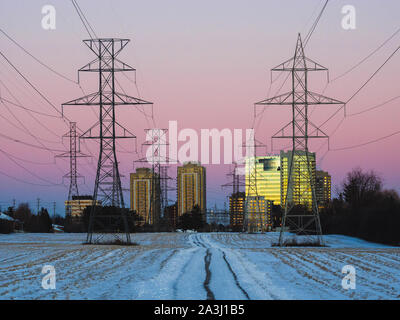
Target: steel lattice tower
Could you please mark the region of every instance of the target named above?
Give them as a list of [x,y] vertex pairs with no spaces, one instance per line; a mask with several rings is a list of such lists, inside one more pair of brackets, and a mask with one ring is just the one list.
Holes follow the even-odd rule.
[[[240,175],[238,173],[238,164],[235,162],[233,162],[233,166],[234,166],[231,172],[227,174],[227,176],[232,178],[232,182],[227,183],[223,185],[222,184],[222,188],[228,187],[232,187],[232,196],[231,194],[232,199],[231,199],[233,211],[230,212],[230,214],[236,217],[238,215],[237,208],[240,189],[241,186],[245,186],[245,183],[240,179]],[[243,210],[243,217],[245,212]]]
[[[119,228],[115,226],[122,222],[125,230],[126,243],[130,243],[130,234],[125,210],[121,210],[121,214],[117,216],[101,217],[110,219],[107,225],[99,219],[96,210],[97,201],[101,201],[101,206],[112,206],[125,207],[116,151],[116,139],[125,138],[137,138],[130,131],[126,129],[116,121],[116,106],[152,104],[152,103],[116,91],[115,72],[136,71],[131,66],[119,60],[117,56],[129,42],[129,39],[101,38],[83,41],[96,56],[96,59],[90,62],[79,70],[79,72],[98,72],[99,91],[65,103],[63,105],[70,105],[99,106],[99,121],[79,137],[86,139],[98,139],[100,147],[97,170],[93,196],[93,206],[90,214],[87,238],[87,243],[97,243],[107,233],[111,233],[116,237]],[[100,233],[98,238],[93,240],[93,233]],[[110,220],[117,220],[114,224]],[[97,128],[96,133],[91,133]]]
[[[247,157],[245,165],[246,175],[245,182],[246,190],[246,196],[244,212],[243,232],[255,232],[257,223],[261,226],[261,232],[265,231],[264,230],[263,223],[263,214],[267,214],[260,207],[260,201],[258,189],[258,180],[260,180],[257,176],[257,151],[256,153],[257,148],[263,148],[266,146],[256,140],[254,135],[251,140],[244,145],[250,153],[250,157]],[[252,200],[254,201],[255,205],[255,210],[249,210]],[[255,194],[255,196],[249,196],[251,194]],[[251,197],[254,199],[249,199]],[[265,201],[268,199],[264,199]]]
[[240,179],[240,177],[238,173],[238,164],[235,162],[233,162],[233,167],[232,171],[227,174],[227,176],[232,178],[232,182],[227,183],[222,185],[223,189],[225,187],[232,187],[232,193],[233,195],[238,193],[239,191],[240,193],[240,186],[244,186],[244,184]]
[[[78,178],[82,178],[84,176],[79,175],[77,169],[77,158],[80,157],[88,157],[88,156],[80,152],[79,141],[79,137],[76,128],[76,122],[70,122],[70,128],[69,132],[64,135],[63,134],[63,138],[69,138],[69,151],[56,156],[56,158],[70,158],[70,169],[69,173],[63,176],[63,178],[68,178],[70,182],[69,181],[69,186],[68,201],[71,201],[73,196],[79,196],[78,185]],[[66,213],[68,217],[71,213],[71,207],[70,205],[66,207]]]
[[172,179],[168,175],[168,164],[170,160],[166,155],[166,149],[169,144],[166,137],[167,135],[168,129],[145,129],[146,137],[150,140],[143,143],[143,146],[149,146],[149,150],[151,151],[151,156],[149,155],[145,158],[143,158],[133,162],[151,164],[152,178],[151,198],[150,205],[145,222],[149,223],[153,208],[157,209],[157,203],[160,202],[160,216],[162,216],[168,204],[168,193],[171,189],[168,185],[168,181]]
[[[315,177],[310,159],[309,146],[309,139],[316,138],[329,138],[324,132],[309,120],[309,106],[343,104],[343,102],[309,91],[308,86],[308,73],[312,71],[328,71],[328,69],[306,57],[304,51],[302,40],[299,33],[294,56],[271,70],[291,73],[292,91],[262,101],[255,104],[264,106],[268,105],[291,106],[292,112],[292,120],[271,138],[292,139],[292,149],[288,163],[288,178],[284,206],[285,206],[282,221],[282,226],[279,238],[279,245],[284,246],[287,242],[286,228],[297,235],[306,235],[319,245],[324,245],[323,241],[315,190]],[[295,182],[295,175],[298,175],[297,180],[307,185],[299,187]],[[303,204],[308,202],[311,195],[311,208]],[[301,170],[302,163],[306,170]]]

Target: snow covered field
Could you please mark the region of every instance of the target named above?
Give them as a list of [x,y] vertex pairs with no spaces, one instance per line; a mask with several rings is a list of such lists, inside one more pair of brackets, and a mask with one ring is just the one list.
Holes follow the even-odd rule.
[[[277,233],[257,234],[223,233],[166,233],[132,234],[132,240],[140,245],[129,247],[107,246],[90,246],[80,244],[86,239],[84,234],[61,234],[22,234],[0,235],[0,299],[400,299],[400,249],[366,242],[355,238],[333,235],[325,237],[328,248],[281,248],[271,247],[271,243],[276,241]],[[356,289],[343,290],[341,283],[344,276],[341,272],[344,265],[353,265],[356,270]],[[44,276],[41,272],[44,265],[54,265],[56,272],[56,289],[44,290],[41,284]]]

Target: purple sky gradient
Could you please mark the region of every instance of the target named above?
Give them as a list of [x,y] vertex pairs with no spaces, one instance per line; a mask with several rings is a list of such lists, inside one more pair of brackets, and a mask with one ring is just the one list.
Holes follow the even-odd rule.
[[[120,58],[137,69],[137,81],[139,93],[134,85],[120,75],[119,80],[127,93],[154,102],[154,113],[157,126],[167,129],[169,120],[177,120],[180,129],[191,128],[198,130],[202,128],[251,128],[253,118],[253,103],[267,98],[271,68],[293,56],[298,31],[306,34],[322,5],[322,0],[291,1],[287,0],[261,1],[204,0],[200,1],[131,1],[79,0],[79,4],[99,37],[127,37],[132,41],[121,54]],[[398,28],[400,3],[395,0],[377,1],[337,1],[330,2],[306,49],[306,56],[329,68],[330,79],[343,73],[375,49]],[[70,1],[17,1],[5,0],[0,3],[0,26],[29,51],[62,74],[75,80],[78,69],[94,58],[91,51],[80,41],[88,37]],[[381,142],[352,150],[330,152],[316,165],[332,174],[334,185],[339,185],[347,171],[357,166],[375,170],[383,176],[386,187],[400,190],[400,174],[398,168],[400,152],[398,147],[400,136],[395,136]],[[383,107],[361,115],[346,118],[339,129],[331,138],[331,148],[339,148],[360,143],[384,136],[398,130],[400,116],[399,99]],[[0,34],[0,48],[11,60],[59,109],[62,103],[84,95],[78,86],[56,76],[38,64]],[[395,56],[347,107],[348,114],[361,111],[396,96],[399,92],[399,75],[400,57]],[[53,164],[54,153],[25,146],[0,137],[0,149],[20,158],[45,164],[28,163],[14,158],[16,162],[43,178],[56,183],[62,183],[62,175],[68,171],[68,162],[59,159]],[[57,201],[58,212],[63,213],[63,203],[68,189],[64,187],[40,187],[21,183],[0,175],[0,205],[5,206],[14,198],[33,204],[38,196],[50,209],[52,201]],[[345,102],[399,44],[399,34],[376,54],[348,75],[329,84],[324,94]],[[7,105],[32,134],[40,138],[45,147],[64,150],[59,137],[69,129],[61,119],[34,115],[46,129],[24,111]],[[0,58],[0,79],[21,103],[36,110],[57,116],[56,112],[25,83],[4,61]],[[257,139],[266,142],[271,152],[270,136],[290,121],[289,108],[273,108],[265,111],[256,128]],[[227,182],[228,165],[207,166],[208,207],[218,204],[221,208],[229,189],[223,191],[219,185]],[[118,112],[119,121],[137,135],[139,150],[144,138],[144,128],[151,127],[151,120],[133,108],[121,108]],[[0,104],[0,133],[41,146],[13,117],[4,105]],[[31,175],[0,152],[1,171],[25,181],[40,184],[47,183]],[[84,107],[70,107],[65,112],[69,118],[76,121],[81,129],[89,128],[96,120],[94,111]],[[80,161],[79,170],[87,182],[80,187],[82,193],[92,193],[96,159]],[[41,7],[47,4],[53,4],[57,11],[57,29],[52,32],[41,29]],[[341,29],[341,7],[348,4],[354,5],[357,11],[357,30],[346,30]],[[133,166],[133,161],[142,155],[119,153],[124,186],[128,188],[128,178]],[[335,107],[323,106],[312,112],[313,123],[320,124],[335,111]],[[97,91],[96,74],[81,74],[81,85],[86,93]],[[311,83],[312,91],[321,93],[326,83],[326,76],[317,75]],[[344,113],[340,113],[322,128],[330,135],[341,120]],[[275,95],[285,75],[272,85],[270,96]],[[133,142],[120,142],[124,149],[134,151]],[[10,100],[14,100],[0,83],[0,94]],[[97,156],[96,144],[88,141],[90,151]],[[317,153],[317,160],[326,152],[326,146]],[[174,178],[176,169],[172,167],[169,174]],[[319,148],[319,144],[312,144],[313,152]],[[289,91],[289,87],[285,86],[281,92]],[[126,204],[130,200],[126,192]],[[176,198],[172,191],[169,197]]]

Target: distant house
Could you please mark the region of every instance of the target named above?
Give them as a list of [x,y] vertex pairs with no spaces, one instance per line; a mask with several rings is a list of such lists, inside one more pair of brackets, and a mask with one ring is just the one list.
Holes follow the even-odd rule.
[[23,231],[23,222],[22,222],[17,219],[15,219],[4,213],[0,212],[0,233],[8,233],[18,231]]
[[4,213],[0,212],[0,219],[5,220],[11,221],[15,221],[13,218]]

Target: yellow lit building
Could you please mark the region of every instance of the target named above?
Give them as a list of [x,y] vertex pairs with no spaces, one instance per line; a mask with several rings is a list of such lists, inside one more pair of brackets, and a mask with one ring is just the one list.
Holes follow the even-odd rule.
[[191,211],[195,205],[198,205],[201,211],[205,214],[206,208],[206,169],[198,163],[189,162],[177,168],[177,195],[178,213],[178,217],[185,213]]
[[[297,205],[305,205],[308,209],[312,209],[312,200],[311,183],[315,186],[316,170],[315,153],[308,153],[308,157],[311,166],[310,173],[307,165],[307,154],[303,151],[296,151],[296,152],[293,158],[293,167],[292,165],[293,178],[291,191],[287,196],[288,202]],[[280,170],[281,178],[281,201],[282,207],[284,207],[288,185],[289,167],[290,169],[292,151],[285,152],[281,150],[281,172]]]
[[[261,196],[268,200],[273,201],[275,205],[280,205],[281,201],[281,189],[280,156],[259,156],[254,158],[250,157],[246,159],[245,169],[246,179],[246,196],[254,197]],[[257,188],[253,187],[256,181]]]
[[234,194],[232,194],[229,198],[229,202],[230,222],[230,226],[236,231],[242,230],[243,228],[244,211],[245,199],[245,193],[243,192],[238,192]]
[[[93,196],[84,195],[82,196],[72,196],[72,199],[68,201],[69,200],[65,201],[66,214],[71,216],[73,218],[78,218],[82,217],[83,212],[86,207],[94,205],[93,204]],[[96,203],[97,205],[101,205],[101,201],[97,200]]]
[[142,223],[147,223],[152,225],[158,223],[160,218],[160,181],[155,173],[154,173],[148,168],[137,168],[135,173],[130,173],[130,209],[136,212],[142,219]]
[[326,205],[331,199],[331,177],[328,172],[317,170],[316,173],[316,196],[319,208],[320,209],[324,208]]
[[246,215],[247,231],[252,232],[261,232],[270,231],[272,227],[271,215],[272,209],[272,201],[268,200],[261,196],[250,196],[246,197],[246,201],[245,205],[246,211]]

